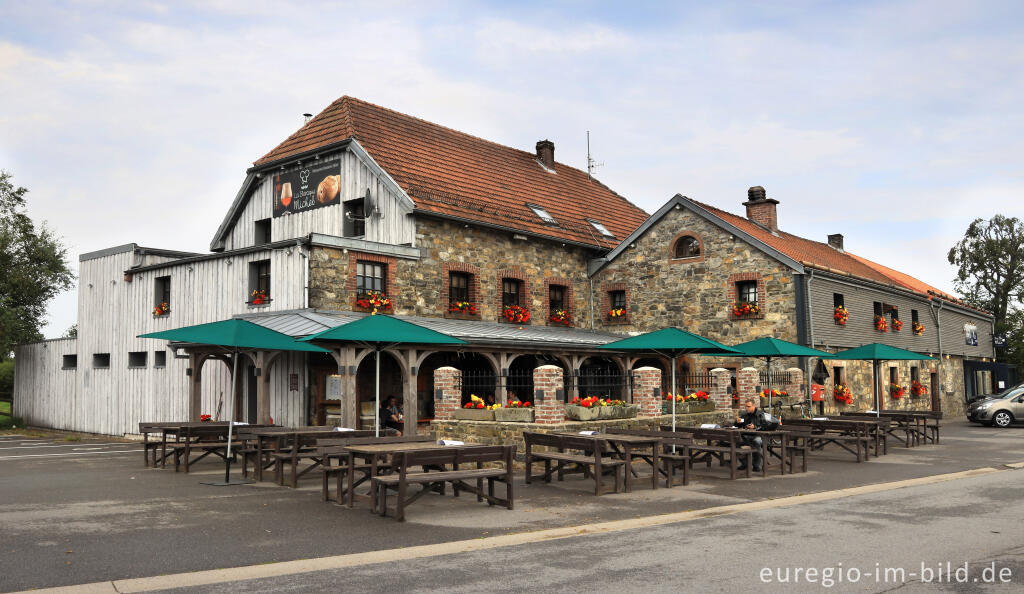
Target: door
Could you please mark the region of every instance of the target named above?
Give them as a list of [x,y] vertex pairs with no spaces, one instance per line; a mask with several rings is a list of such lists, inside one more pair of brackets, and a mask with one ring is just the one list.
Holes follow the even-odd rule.
[[258,379],[255,373],[255,367],[251,363],[246,365],[245,372],[246,383],[245,400],[245,409],[246,415],[244,420],[251,424],[257,423],[257,387]]
[[934,412],[941,412],[941,399],[938,373],[933,371],[930,375],[931,410]]
[[[311,388],[313,392],[311,399],[315,407],[314,425],[325,425],[328,412],[332,414],[340,414],[340,410],[334,412],[333,408],[340,408],[340,400],[326,400],[326,384],[328,376],[339,373],[337,366],[330,367],[326,366],[319,366],[311,368],[313,379]],[[331,410],[327,410],[330,406]]]

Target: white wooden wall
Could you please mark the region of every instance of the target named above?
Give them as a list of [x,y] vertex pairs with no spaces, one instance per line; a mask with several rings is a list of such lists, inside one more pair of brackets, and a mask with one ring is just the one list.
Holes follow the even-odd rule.
[[[186,419],[188,395],[186,359],[175,359],[168,350],[166,368],[154,368],[154,352],[166,349],[168,341],[135,337],[140,334],[226,319],[238,314],[256,310],[248,306],[248,262],[271,259],[271,303],[259,312],[304,308],[303,271],[306,261],[294,248],[289,255],[285,250],[269,250],[188,264],[170,264],[164,268],[134,274],[130,283],[123,277],[134,256],[131,251],[80,262],[79,338],[26,345],[17,349],[15,397],[15,413],[34,425],[94,433],[117,435],[136,432],[139,421],[170,421]],[[279,359],[271,371],[271,414],[277,423],[295,424],[302,423],[305,380],[305,358],[299,353]],[[223,419],[227,416],[230,391],[230,371],[221,361],[212,360],[203,366],[203,414],[215,414],[218,398],[224,394]],[[155,319],[152,315],[155,277],[171,276],[171,313]],[[147,351],[146,368],[128,368],[128,352]],[[110,353],[110,367],[94,370],[91,357],[96,353]],[[78,354],[77,370],[61,370],[62,354]],[[300,374],[299,391],[287,392],[289,373]]]
[[390,190],[390,185],[378,176],[354,153],[346,150],[341,156],[340,172],[342,185],[338,204],[275,218],[272,217],[272,176],[268,174],[256,185],[244,209],[225,239],[225,251],[255,245],[255,221],[271,218],[271,240],[276,241],[304,237],[313,232],[343,237],[344,223],[342,202],[363,197],[368,188],[383,216],[369,218],[366,222],[366,234],[364,238],[371,241],[396,245],[408,244],[415,245],[415,227],[411,211],[402,205],[402,198]]

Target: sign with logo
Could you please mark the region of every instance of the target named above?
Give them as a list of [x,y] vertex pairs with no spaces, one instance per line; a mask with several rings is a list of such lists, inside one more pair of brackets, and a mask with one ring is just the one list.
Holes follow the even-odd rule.
[[1002,348],[1006,346],[1007,342],[1007,338],[1005,334],[998,335],[993,335],[993,346]]
[[964,324],[964,328],[965,344],[969,346],[978,346],[977,330],[977,326],[974,324],[967,323],[969,324]]
[[340,200],[341,184],[340,174],[341,166],[339,154],[329,157],[305,162],[300,166],[287,170],[273,173],[272,185],[273,197],[273,216],[277,217],[337,204]]

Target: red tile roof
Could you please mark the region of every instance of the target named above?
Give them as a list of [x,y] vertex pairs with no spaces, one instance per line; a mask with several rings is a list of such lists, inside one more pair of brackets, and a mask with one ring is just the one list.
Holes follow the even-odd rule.
[[[461,218],[609,249],[613,247],[647,219],[647,213],[580,170],[556,162],[553,174],[539,164],[534,153],[511,148],[350,97],[345,96],[337,100],[279,145],[253,164],[259,166],[354,137],[376,161],[407,193],[420,211]],[[544,224],[526,203],[541,206],[558,222],[557,226]],[[588,217],[602,223],[617,239],[602,237],[587,221]]]

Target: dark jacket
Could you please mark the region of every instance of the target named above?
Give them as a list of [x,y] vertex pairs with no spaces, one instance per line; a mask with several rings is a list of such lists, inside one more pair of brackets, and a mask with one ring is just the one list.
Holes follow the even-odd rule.
[[733,426],[737,427],[744,428],[751,424],[754,425],[755,430],[761,430],[770,429],[771,425],[767,421],[764,411],[758,408],[751,413],[744,412],[740,415],[741,421]]

